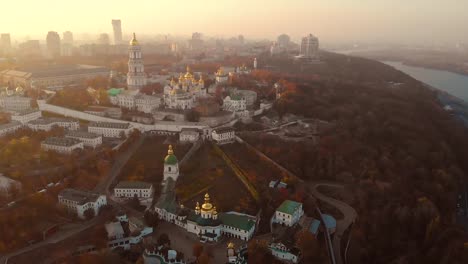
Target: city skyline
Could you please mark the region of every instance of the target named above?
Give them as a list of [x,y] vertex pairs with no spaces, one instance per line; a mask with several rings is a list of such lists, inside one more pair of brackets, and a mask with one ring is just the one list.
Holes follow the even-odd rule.
[[[453,0],[441,2],[416,0],[409,3],[401,0],[380,2],[366,0],[358,6],[351,0],[309,1],[298,0],[294,1],[267,1],[263,0],[251,2],[245,0],[224,2],[210,0],[196,1],[140,1],[137,6],[129,7],[126,1],[105,1],[93,2],[85,0],[73,5],[54,0],[34,1],[25,0],[1,4],[5,12],[0,19],[2,33],[10,33],[13,41],[28,35],[30,39],[44,39],[48,31],[66,32],[71,31],[77,36],[84,33],[94,34],[107,33],[112,36],[111,19],[121,19],[124,38],[136,32],[140,35],[150,35],[165,34],[189,36],[193,32],[202,32],[205,36],[228,37],[242,34],[250,39],[274,38],[283,33],[290,35],[293,41],[297,41],[303,36],[312,33],[321,37],[324,42],[345,42],[360,41],[365,42],[412,43],[467,42],[468,36],[459,33],[468,31],[468,17],[463,12],[468,8],[468,4]],[[20,8],[25,9],[20,12],[15,12]],[[22,8],[26,3],[27,9]]]

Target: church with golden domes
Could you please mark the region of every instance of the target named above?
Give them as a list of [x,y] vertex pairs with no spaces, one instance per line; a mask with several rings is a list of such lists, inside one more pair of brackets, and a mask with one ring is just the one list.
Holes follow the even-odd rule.
[[252,238],[259,219],[254,216],[249,215],[232,211],[230,212],[218,212],[216,205],[212,201],[210,195],[206,192],[202,205],[197,201],[194,209],[188,208],[183,205],[178,203],[175,191],[175,184],[179,173],[178,162],[173,150],[172,146],[169,146],[168,154],[164,159],[164,173],[163,188],[160,196],[155,205],[154,210],[158,215],[159,219],[172,223],[184,229],[188,232],[195,234],[199,237],[200,241],[207,242],[217,242],[222,235],[232,237],[247,241]]
[[207,93],[202,76],[200,75],[198,79],[191,73],[190,67],[187,67],[187,70],[185,74],[181,73],[177,79],[172,78],[169,84],[164,87],[164,104],[166,108],[173,109],[179,109],[183,110],[190,109],[196,106],[196,100],[199,98],[206,97]]

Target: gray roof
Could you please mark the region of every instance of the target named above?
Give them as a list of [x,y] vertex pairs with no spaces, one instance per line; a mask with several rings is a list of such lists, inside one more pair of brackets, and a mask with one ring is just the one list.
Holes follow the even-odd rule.
[[40,112],[40,110],[38,109],[28,109],[24,110],[18,111],[14,114],[12,115],[16,116],[23,116],[31,113]]
[[101,135],[84,131],[69,131],[66,135],[66,137],[87,138],[89,139],[93,138],[97,138],[102,137]]
[[230,127],[222,127],[214,129],[215,132],[219,134],[219,133],[223,133],[235,131],[234,128]]
[[48,138],[47,138],[43,141],[42,142],[43,144],[61,146],[72,146],[81,143],[81,141],[77,139],[64,137],[50,137]]
[[115,187],[115,189],[119,189],[117,188],[124,189],[148,189],[152,187],[152,184],[150,183],[138,181],[120,181]]
[[82,205],[89,202],[94,202],[99,198],[100,194],[80,190],[72,189],[64,189],[59,193],[59,197],[61,197],[64,199],[71,200],[77,202],[78,202],[78,204]]
[[41,118],[32,121],[28,123],[34,125],[46,125],[61,122],[68,122],[70,123],[75,122],[79,122],[77,121],[72,119],[62,118]]
[[126,129],[130,128],[130,124],[128,123],[108,122],[90,122],[88,126],[91,127],[109,128]]

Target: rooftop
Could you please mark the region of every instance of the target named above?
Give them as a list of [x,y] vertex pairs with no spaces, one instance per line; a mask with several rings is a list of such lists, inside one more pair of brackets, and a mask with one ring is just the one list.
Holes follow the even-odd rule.
[[43,144],[60,146],[64,146],[68,147],[69,146],[73,146],[77,144],[81,143],[81,141],[77,139],[64,137],[49,137],[42,141]]
[[93,138],[97,138],[101,137],[101,135],[84,131],[69,131],[66,135],[66,137],[87,138],[89,139]]
[[70,122],[69,123],[75,122],[77,123],[78,121],[72,119],[62,118],[41,118],[32,121],[28,123],[34,125],[46,125],[56,123]]
[[109,128],[123,129],[127,129],[131,126],[130,125],[129,123],[106,122],[90,122],[88,126],[91,127]]
[[219,215],[220,219],[224,225],[230,226],[236,228],[247,231],[251,230],[251,229],[255,224],[256,223],[254,219],[250,216],[243,214],[232,212],[228,212],[226,213],[222,213]]
[[117,188],[124,189],[148,189],[152,187],[152,184],[150,183],[138,181],[120,181],[115,187],[115,189],[119,189]]
[[291,215],[295,214],[294,213],[302,204],[298,202],[290,200],[285,200],[277,209],[277,211],[285,213]]
[[20,126],[21,126],[21,123],[17,121],[13,121],[5,124],[0,124],[0,130],[8,129],[13,127]]
[[125,235],[122,225],[120,222],[110,222],[105,224],[105,228],[109,238],[113,238]]
[[18,111],[13,114],[15,116],[22,116],[27,115],[33,113],[40,112],[40,110],[38,109],[28,109],[24,110]]
[[235,131],[234,128],[230,127],[219,127],[221,128],[216,128],[212,131],[214,131],[219,134],[222,133],[226,133]]
[[74,201],[81,205],[82,205],[89,202],[94,202],[99,198],[100,194],[84,191],[73,189],[64,189],[59,193],[59,197],[61,197],[65,199]]

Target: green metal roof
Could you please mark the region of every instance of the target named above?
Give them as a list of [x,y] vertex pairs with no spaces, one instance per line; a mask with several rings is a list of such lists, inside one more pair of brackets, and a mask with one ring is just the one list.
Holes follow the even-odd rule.
[[116,96],[122,92],[122,89],[118,88],[111,88],[107,90],[108,95],[112,96]]
[[255,225],[255,221],[253,220],[249,217],[245,215],[238,214],[232,213],[220,213],[219,217],[223,224],[229,226],[243,230],[248,231]]
[[301,206],[301,203],[295,202],[297,201],[286,200],[278,207],[277,211],[292,215],[296,210],[298,208]]
[[178,161],[175,155],[171,154],[170,154],[166,156],[164,160],[164,163],[168,165],[174,165],[178,163]]

